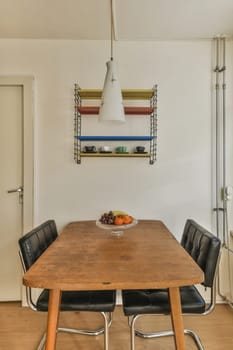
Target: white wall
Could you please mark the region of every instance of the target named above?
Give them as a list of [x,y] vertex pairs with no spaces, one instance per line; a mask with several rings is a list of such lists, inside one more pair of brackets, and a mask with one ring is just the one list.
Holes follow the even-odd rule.
[[[111,209],[121,209],[127,211],[137,218],[162,219],[173,232],[180,238],[186,218],[193,218],[210,228],[211,223],[211,102],[211,41],[118,42],[114,45],[122,88],[151,88],[154,84],[158,84],[158,159],[155,165],[149,165],[148,159],[83,158],[80,166],[73,161],[73,86],[76,81],[83,88],[102,88],[105,71],[105,63],[109,56],[109,43],[100,41],[0,40],[0,75],[33,75],[35,79],[35,225],[48,218],[54,218],[60,230],[69,220],[96,219],[101,212]],[[90,130],[88,134],[95,134],[96,130]]]

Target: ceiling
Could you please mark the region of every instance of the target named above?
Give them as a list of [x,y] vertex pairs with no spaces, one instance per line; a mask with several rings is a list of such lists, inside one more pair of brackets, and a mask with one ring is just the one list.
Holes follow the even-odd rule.
[[[134,41],[141,40],[208,39],[218,35],[223,35],[227,37],[233,37],[233,0],[114,0],[113,6],[114,10],[116,40],[127,40]],[[110,39],[110,0],[0,0],[0,38],[57,39],[98,40]]]

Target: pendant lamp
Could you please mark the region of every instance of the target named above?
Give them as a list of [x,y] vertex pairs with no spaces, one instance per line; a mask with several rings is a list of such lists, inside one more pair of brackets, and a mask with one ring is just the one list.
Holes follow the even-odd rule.
[[99,121],[113,121],[124,122],[125,120],[124,110],[121,90],[119,81],[117,73],[117,68],[116,63],[113,58],[113,7],[112,0],[110,0],[111,4],[111,59],[106,63],[107,69],[102,93],[101,102],[99,113]]

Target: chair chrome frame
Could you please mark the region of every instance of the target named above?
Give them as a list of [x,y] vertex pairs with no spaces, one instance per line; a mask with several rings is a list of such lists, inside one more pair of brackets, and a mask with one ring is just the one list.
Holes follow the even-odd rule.
[[[112,312],[100,312],[104,319],[104,326],[101,328],[94,330],[85,330],[80,329],[68,328],[58,327],[57,329],[57,333],[60,332],[64,332],[68,333],[85,335],[92,336],[97,336],[103,334],[104,334],[104,348],[105,350],[109,350],[109,327],[111,326],[112,322]],[[32,288],[26,286],[26,300],[29,307],[34,311],[38,311],[32,297]],[[46,340],[46,333],[45,331],[37,347],[37,350],[43,350]],[[26,272],[26,268],[24,262],[21,250],[19,250],[19,254],[23,268],[23,271]]]
[[[135,350],[135,335],[140,337],[143,338],[156,338],[170,336],[174,336],[174,332],[172,330],[156,332],[147,333],[137,329],[135,329],[135,325],[136,321],[139,317],[146,316],[151,315],[149,316],[153,316],[166,315],[164,314],[136,314],[138,315],[129,316],[128,318],[128,322],[130,329],[130,336],[131,350]],[[205,310],[205,312],[200,314],[190,313],[186,313],[182,315],[193,316],[199,316],[197,315],[204,316],[209,314],[214,310],[216,303],[216,281],[218,272],[218,268],[221,254],[221,251],[220,251],[217,262],[214,278],[212,287],[210,289],[210,302]],[[184,334],[188,335],[192,337],[199,350],[205,350],[198,335],[192,330],[188,329],[184,329]]]

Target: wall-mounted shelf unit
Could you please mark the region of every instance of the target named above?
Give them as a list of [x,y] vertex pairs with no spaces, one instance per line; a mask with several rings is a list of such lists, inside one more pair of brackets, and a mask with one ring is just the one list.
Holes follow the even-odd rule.
[[[133,116],[150,117],[150,127],[148,131],[148,135],[132,135],[128,136],[118,135],[120,136],[112,135],[82,135],[81,124],[82,116],[88,117],[89,116],[98,115],[99,111],[99,106],[102,93],[102,90],[94,89],[82,89],[75,83],[74,94],[75,101],[74,122],[74,131],[75,135],[74,148],[74,159],[80,165],[82,157],[130,157],[149,158],[149,163],[153,165],[156,159],[157,143],[157,84],[151,89],[132,89],[122,90],[122,94],[125,105],[127,100],[147,101],[148,106],[124,106],[126,116]],[[147,141],[149,144],[149,152],[138,153],[138,152],[123,153],[105,152],[85,152],[82,148],[82,142],[86,141],[92,141],[96,142],[103,141]],[[91,100],[98,105],[91,106],[85,105],[83,107],[82,102],[86,100]]]

